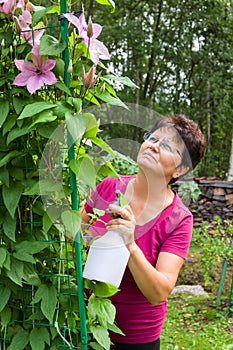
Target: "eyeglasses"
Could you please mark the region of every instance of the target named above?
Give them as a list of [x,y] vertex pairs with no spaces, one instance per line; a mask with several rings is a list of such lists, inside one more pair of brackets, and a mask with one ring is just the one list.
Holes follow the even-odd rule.
[[148,132],[144,134],[143,139],[144,141],[148,141],[152,143],[156,143],[159,142],[160,147],[164,150],[172,154],[178,153],[181,158],[181,154],[180,151],[176,148],[175,144],[168,140],[164,139],[162,140],[156,137],[157,136],[152,136],[152,133],[150,132]]

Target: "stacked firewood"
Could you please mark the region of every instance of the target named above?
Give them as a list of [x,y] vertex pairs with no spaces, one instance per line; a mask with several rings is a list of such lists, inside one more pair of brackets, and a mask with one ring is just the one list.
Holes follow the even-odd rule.
[[[226,220],[233,219],[233,182],[224,181],[216,180],[209,180],[201,178],[202,179],[191,179],[196,182],[201,192],[201,193],[197,202],[190,200],[188,206],[194,216],[194,226],[199,226],[202,221],[206,221],[211,222],[215,216],[219,216],[222,220]],[[179,187],[179,182],[177,186]]]

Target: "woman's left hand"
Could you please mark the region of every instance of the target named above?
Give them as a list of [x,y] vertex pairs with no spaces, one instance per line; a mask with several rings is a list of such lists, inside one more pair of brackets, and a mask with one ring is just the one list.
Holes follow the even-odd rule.
[[110,230],[119,232],[122,236],[125,242],[126,246],[130,245],[134,240],[134,234],[136,223],[136,221],[134,215],[130,206],[128,205],[121,207],[117,205],[113,204],[109,204],[109,215],[113,218],[106,224],[106,228],[110,231]]

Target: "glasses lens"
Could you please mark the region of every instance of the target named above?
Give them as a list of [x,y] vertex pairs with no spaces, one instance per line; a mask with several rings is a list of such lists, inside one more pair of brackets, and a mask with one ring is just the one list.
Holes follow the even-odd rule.
[[152,133],[148,132],[144,134],[143,139],[145,141],[149,139],[151,135],[151,134]]

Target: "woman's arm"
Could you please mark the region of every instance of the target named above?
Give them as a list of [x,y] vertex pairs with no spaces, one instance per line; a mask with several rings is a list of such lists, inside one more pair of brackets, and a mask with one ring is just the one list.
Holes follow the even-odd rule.
[[120,218],[114,219],[107,223],[107,228],[110,229],[115,230],[121,233],[130,252],[130,256],[128,266],[138,287],[142,293],[152,304],[157,305],[167,298],[172,291],[174,287],[180,270],[183,264],[184,259],[172,253],[164,252],[159,253],[158,259],[155,267],[151,265],[144,255],[143,253],[134,240],[134,233],[136,222],[130,206],[120,207],[113,205],[109,206],[113,215],[120,215]]
[[128,248],[130,252],[130,258],[128,264],[130,270],[138,287],[142,293],[148,300],[151,304],[157,305],[166,299],[172,291],[174,287],[180,270],[183,264],[184,259],[176,255],[171,253],[163,252],[159,254],[156,266],[154,267],[148,262],[143,253],[134,241]]

